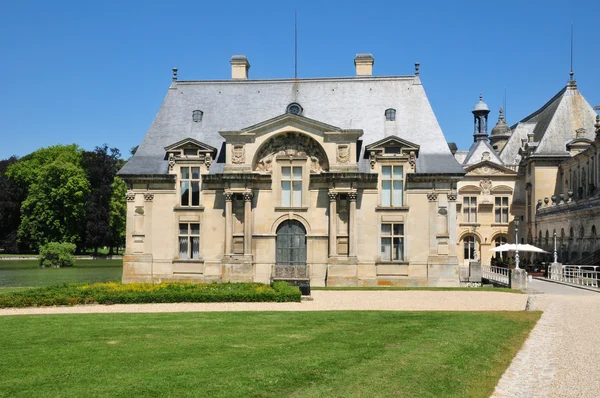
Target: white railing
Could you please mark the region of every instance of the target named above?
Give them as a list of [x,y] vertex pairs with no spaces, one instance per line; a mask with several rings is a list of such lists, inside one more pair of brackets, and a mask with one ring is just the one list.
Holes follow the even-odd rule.
[[505,284],[510,286],[510,271],[508,268],[493,266],[482,266],[482,274],[483,278]]
[[594,287],[598,288],[600,285],[600,266],[582,265],[572,265],[552,264],[548,270],[548,278],[552,280],[561,281],[586,286]]

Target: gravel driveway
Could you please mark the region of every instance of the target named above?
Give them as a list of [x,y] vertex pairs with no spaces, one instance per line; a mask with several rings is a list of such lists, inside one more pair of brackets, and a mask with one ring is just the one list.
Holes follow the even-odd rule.
[[403,311],[524,311],[528,295],[497,292],[443,291],[312,291],[312,301],[303,301],[299,303],[195,303],[93,305],[66,307],[54,307],[7,309],[0,309],[0,315],[52,314],[97,313],[177,312],[232,311],[319,311],[342,310],[378,310]]

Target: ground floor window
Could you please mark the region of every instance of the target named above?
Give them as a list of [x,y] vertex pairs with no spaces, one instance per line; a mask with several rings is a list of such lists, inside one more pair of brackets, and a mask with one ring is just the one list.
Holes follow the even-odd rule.
[[199,259],[199,247],[200,223],[179,223],[179,259]]
[[[496,247],[506,244],[507,244],[507,238],[504,236],[499,236],[495,238],[494,242]],[[495,258],[498,260],[504,258],[507,252],[495,252]]]
[[381,225],[381,260],[386,261],[404,261],[404,225],[400,223],[386,223]]
[[463,239],[464,254],[464,259],[467,260],[474,260],[475,258],[475,241],[473,236],[468,236]]

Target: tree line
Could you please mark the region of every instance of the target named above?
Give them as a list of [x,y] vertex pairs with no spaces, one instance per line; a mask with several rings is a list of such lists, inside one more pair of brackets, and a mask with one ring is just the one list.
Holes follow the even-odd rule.
[[126,184],[115,175],[125,162],[117,148],[109,148],[106,144],[97,147],[92,151],[86,151],[74,144],[70,145],[58,145],[40,149],[21,158],[14,156],[0,161],[0,249],[8,253],[37,252],[40,246],[50,242],[67,242],[75,244],[79,252],[89,250],[97,252],[100,247],[109,247],[111,251],[124,245],[126,212]]

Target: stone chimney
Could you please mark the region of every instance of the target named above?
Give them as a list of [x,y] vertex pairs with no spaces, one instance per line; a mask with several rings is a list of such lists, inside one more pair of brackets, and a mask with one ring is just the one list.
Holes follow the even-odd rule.
[[354,62],[356,69],[356,76],[372,76],[373,72],[373,68],[374,60],[373,55],[369,53],[367,54],[357,54],[354,60]]
[[248,70],[250,69],[250,65],[247,59],[244,55],[235,55],[231,58],[230,63],[232,67],[232,79],[248,79]]

